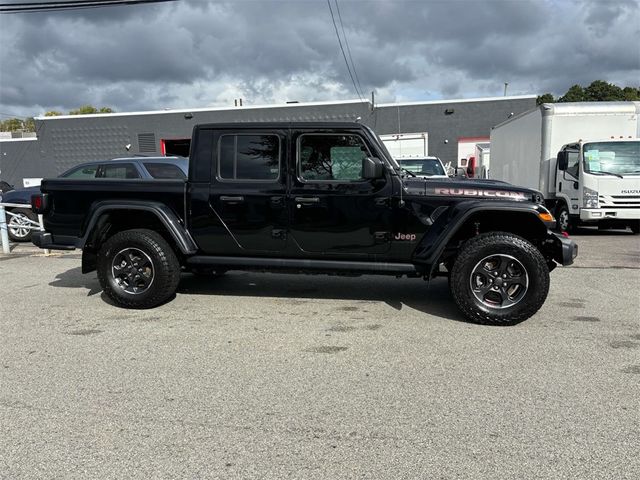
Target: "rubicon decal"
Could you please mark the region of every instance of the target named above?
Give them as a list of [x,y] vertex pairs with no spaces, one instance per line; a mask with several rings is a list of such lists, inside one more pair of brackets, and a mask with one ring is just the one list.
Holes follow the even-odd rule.
[[480,197],[499,198],[505,198],[517,200],[526,200],[527,198],[525,194],[521,192],[517,192],[500,190],[471,189],[465,188],[447,188],[439,187],[433,189],[435,195],[460,196]]

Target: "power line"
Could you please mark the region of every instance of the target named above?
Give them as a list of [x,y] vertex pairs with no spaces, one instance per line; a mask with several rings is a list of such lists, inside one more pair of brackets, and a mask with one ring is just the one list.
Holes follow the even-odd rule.
[[36,2],[5,4],[0,4],[0,13],[6,13],[10,14],[21,13],[47,12],[58,11],[66,11],[114,6],[127,6],[141,4],[147,4],[168,2],[177,0],[65,0],[54,2]]
[[363,101],[362,95],[359,91],[355,81],[344,50],[340,36],[338,30],[334,15],[331,5],[330,0],[327,0],[327,4],[328,4],[332,19],[336,34],[342,54],[350,77],[356,92],[361,101]]
[[338,15],[339,21],[341,25],[343,35],[347,49],[347,51],[355,77],[360,92],[362,95],[363,90],[359,80],[354,62],[352,58],[350,48],[346,34],[340,11],[338,4],[338,0],[334,0]]

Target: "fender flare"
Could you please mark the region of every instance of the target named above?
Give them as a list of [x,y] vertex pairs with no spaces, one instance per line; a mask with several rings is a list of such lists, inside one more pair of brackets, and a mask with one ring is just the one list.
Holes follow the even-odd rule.
[[440,214],[423,237],[413,253],[413,263],[427,266],[431,271],[437,267],[438,261],[449,242],[471,216],[480,212],[509,212],[529,215],[539,223],[541,233],[546,235],[548,231],[547,225],[538,217],[537,205],[520,205],[512,203],[502,202],[488,206],[485,201],[481,206],[475,202],[463,202],[454,206],[449,215],[445,214]]
[[89,239],[102,216],[114,211],[131,210],[143,211],[152,213],[162,223],[169,233],[182,253],[186,255],[190,255],[195,254],[199,248],[189,233],[182,224],[175,212],[166,205],[159,202],[146,202],[131,200],[121,200],[119,201],[103,201],[94,203],[91,207],[87,216],[89,220],[83,230],[84,234],[79,238],[76,247],[83,249]]

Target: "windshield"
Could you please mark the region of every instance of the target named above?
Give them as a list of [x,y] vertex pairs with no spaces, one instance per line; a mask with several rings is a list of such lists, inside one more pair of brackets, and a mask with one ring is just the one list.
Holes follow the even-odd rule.
[[432,159],[403,159],[399,160],[401,167],[419,176],[423,176],[446,175],[446,174],[439,160],[434,158]]
[[606,142],[590,143],[584,144],[584,171],[587,173],[593,173],[604,172],[621,175],[628,174],[640,174],[640,142],[636,141],[623,141],[621,142]]

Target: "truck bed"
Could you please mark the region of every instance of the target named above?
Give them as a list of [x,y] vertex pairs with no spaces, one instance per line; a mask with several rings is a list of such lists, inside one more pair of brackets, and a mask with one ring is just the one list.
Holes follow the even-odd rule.
[[[84,180],[76,179],[46,179],[41,182],[41,191],[52,195],[51,213],[44,218],[45,230],[54,230],[58,235],[71,236],[82,236],[87,220],[91,211],[99,202],[106,201],[130,200],[145,202],[161,202],[172,210],[180,220],[184,222],[184,205],[186,182],[182,180],[127,180],[93,179]],[[65,192],[64,195],[54,195],[58,192]]]

